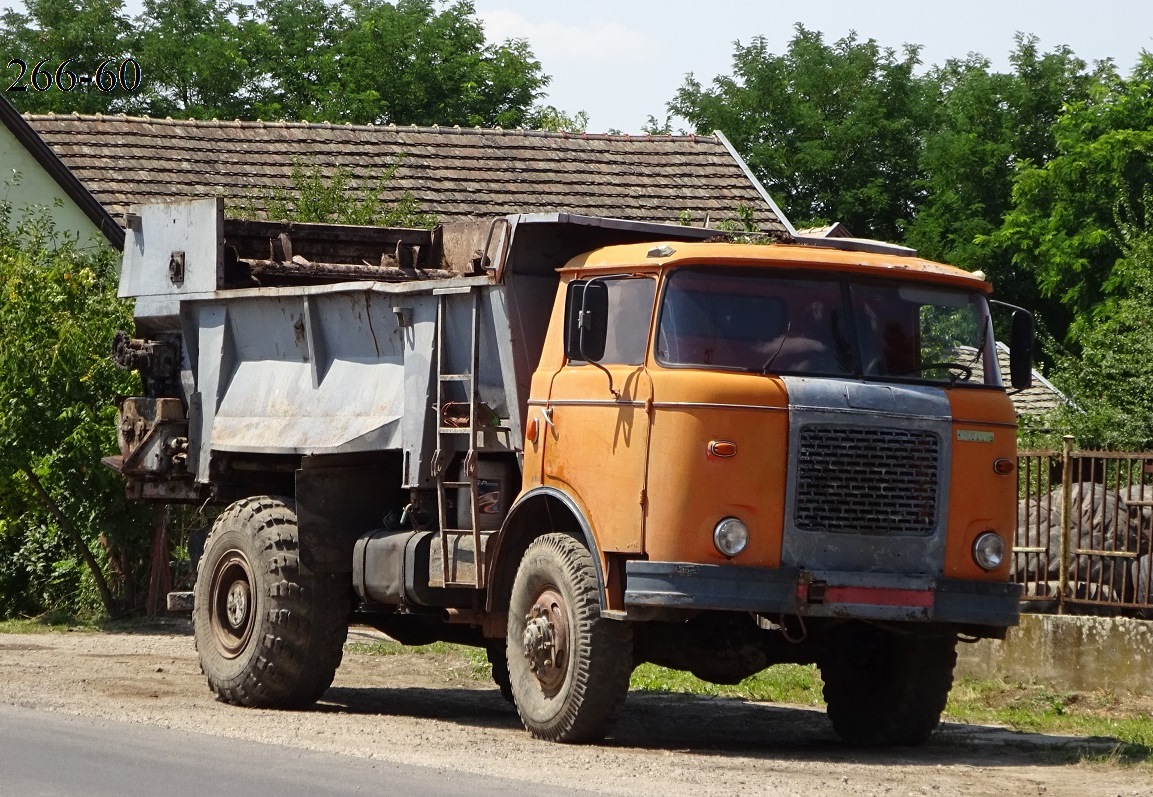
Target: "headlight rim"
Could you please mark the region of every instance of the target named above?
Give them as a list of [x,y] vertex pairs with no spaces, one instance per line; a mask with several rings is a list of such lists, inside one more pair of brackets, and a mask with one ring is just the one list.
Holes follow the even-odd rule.
[[[717,522],[714,527],[713,534],[714,547],[719,553],[727,558],[732,559],[741,554],[747,547],[751,535],[747,524],[739,518],[732,516],[726,516]],[[739,544],[734,545],[730,542],[735,539],[739,540]],[[723,546],[722,539],[730,541]],[[732,531],[736,532],[736,537],[731,536]]]
[[[1008,547],[1003,537],[995,531],[987,530],[978,535],[974,540],[971,553],[976,564],[985,571],[991,571],[995,570],[1004,564],[1008,550]],[[987,548],[991,543],[993,550]]]

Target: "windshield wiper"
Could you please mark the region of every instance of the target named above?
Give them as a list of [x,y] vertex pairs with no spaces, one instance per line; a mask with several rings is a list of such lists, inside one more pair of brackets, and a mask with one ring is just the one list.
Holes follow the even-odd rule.
[[766,376],[772,364],[780,353],[788,339],[791,328],[791,321],[789,321],[781,334],[781,340],[773,354],[768,358],[761,368],[761,374]]

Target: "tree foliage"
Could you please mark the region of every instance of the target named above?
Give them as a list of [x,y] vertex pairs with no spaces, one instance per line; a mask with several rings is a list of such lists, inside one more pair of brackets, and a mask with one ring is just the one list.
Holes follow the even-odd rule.
[[978,244],[979,239],[996,231],[1011,205],[1012,186],[1020,164],[1044,165],[1057,154],[1053,128],[1065,104],[1086,97],[1090,78],[1083,62],[1065,47],[1041,55],[1036,38],[1019,35],[1010,61],[1015,69],[1007,73],[991,72],[989,60],[978,54],[931,69],[926,75],[939,99],[920,154],[924,195],[904,241],[928,256],[968,268],[989,267],[989,248]]
[[36,61],[46,58],[53,67],[68,57],[90,72],[105,58],[136,58],[143,71],[143,83],[137,92],[102,92],[90,85],[71,91],[28,91],[9,95],[19,109],[32,112],[117,112],[189,118],[274,119],[411,125],[523,126],[549,117],[548,106],[536,107],[549,80],[525,40],[489,43],[471,0],[344,0],[332,3],[323,0],[244,2],[237,0],[144,0],[143,12],[130,22],[122,0],[97,0],[96,4],[64,0],[26,0],[26,11],[7,11],[0,37],[0,50]]
[[[15,218],[7,195],[0,195],[0,366],[0,616],[31,615],[55,609],[75,610],[100,606],[109,614],[131,597],[135,572],[146,558],[149,524],[138,509],[127,506],[118,477],[99,463],[102,456],[115,449],[115,396],[138,389],[132,377],[116,369],[107,351],[113,332],[130,324],[131,310],[115,298],[116,254],[106,249],[82,249],[57,235],[44,209],[32,209]],[[105,569],[115,561],[117,573]]]
[[1124,253],[1125,228],[1144,229],[1148,207],[1148,188],[1153,182],[1153,54],[1144,53],[1129,78],[1122,78],[1110,64],[1099,70],[1085,97],[1069,104],[1054,124],[1055,155],[1045,163],[1023,163],[1014,179],[1013,203],[991,241],[1036,288],[1039,295],[1064,311],[1056,331],[1073,346],[1112,311],[1113,302],[1136,291],[1136,278],[1144,269]]
[[[67,67],[79,73],[92,73],[106,58],[120,60],[134,53],[136,40],[123,0],[94,0],[87,2],[72,0],[26,0],[26,10],[6,9],[0,19],[0,53],[5,54],[3,65],[13,58],[21,58],[30,67],[44,59],[48,60],[46,67],[54,73],[63,61],[71,59]],[[19,92],[6,92],[5,96],[22,112],[39,112],[116,113],[136,107],[136,98],[119,87],[108,93],[89,88],[74,87],[66,92],[57,90],[37,91],[30,88]],[[17,67],[10,67],[5,73],[11,83],[18,77]]]
[[896,240],[915,213],[922,173],[916,157],[932,114],[934,97],[914,71],[919,63],[919,48],[907,46],[900,55],[870,39],[862,42],[853,34],[828,45],[821,34],[798,25],[785,55],[771,54],[766,39],[756,36],[749,45],[736,44],[732,75],[717,77],[708,89],[690,75],[668,108],[686,119],[702,134],[721,129],[743,155],[769,192],[800,226],[840,220],[859,235]]
[[1075,435],[1080,446],[1132,450],[1153,450],[1153,220],[1145,219],[1142,224],[1121,220],[1118,225],[1117,245],[1122,255],[1121,266],[1126,275],[1127,287],[1092,324],[1086,325],[1079,335],[1080,350],[1076,355],[1066,354],[1058,359],[1055,378],[1069,391],[1076,405],[1066,409],[1059,420],[1059,427]]

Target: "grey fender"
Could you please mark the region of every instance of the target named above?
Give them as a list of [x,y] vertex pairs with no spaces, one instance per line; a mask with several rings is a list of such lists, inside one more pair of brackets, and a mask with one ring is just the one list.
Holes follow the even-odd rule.
[[502,611],[507,605],[516,572],[524,552],[535,538],[550,532],[565,532],[583,541],[591,553],[597,578],[600,609],[604,610],[607,605],[605,581],[600,554],[594,536],[581,508],[568,494],[556,488],[542,486],[528,491],[518,498],[506,517],[489,558],[490,576],[486,605],[488,611]]

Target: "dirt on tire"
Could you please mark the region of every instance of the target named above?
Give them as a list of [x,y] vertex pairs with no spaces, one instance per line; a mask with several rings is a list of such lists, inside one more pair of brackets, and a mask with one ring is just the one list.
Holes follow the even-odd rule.
[[[312,709],[288,712],[236,707],[217,701],[200,672],[188,622],[171,621],[133,633],[0,634],[0,702],[36,709],[126,721],[327,752],[522,780],[527,793],[547,793],[549,785],[582,788],[596,794],[684,796],[751,794],[836,796],[847,795],[912,795],[1134,797],[1153,795],[1153,774],[1148,766],[1123,766],[1109,762],[1110,740],[1013,733],[1004,729],[946,722],[924,747],[865,750],[848,748],[839,742],[821,709],[724,699],[631,691],[610,738],[598,745],[563,745],[532,740],[494,684],[461,655],[424,653],[375,656],[348,650],[333,684]],[[353,630],[350,640],[379,640],[375,632]],[[1088,750],[1095,763],[1074,763]]]

